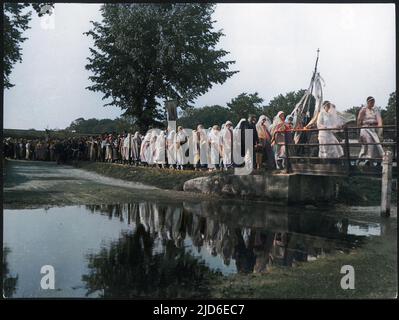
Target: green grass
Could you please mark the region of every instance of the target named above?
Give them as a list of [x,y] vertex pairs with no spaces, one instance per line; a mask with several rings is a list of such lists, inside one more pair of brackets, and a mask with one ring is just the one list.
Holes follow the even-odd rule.
[[183,185],[185,181],[195,178],[212,174],[216,174],[204,171],[184,170],[177,170],[163,169],[148,167],[139,167],[97,162],[80,162],[75,165],[79,168],[94,172],[110,177],[121,179],[128,181],[138,182],[164,189],[179,190],[183,190]]
[[[396,235],[392,234],[386,237],[376,238],[368,242],[363,248],[357,249],[348,254],[342,253],[324,257],[312,262],[300,263],[295,267],[291,268],[283,267],[272,267],[269,273],[263,274],[237,274],[230,276],[221,277],[214,282],[213,289],[209,291],[214,293],[212,298],[291,298],[322,299],[395,298],[397,294],[397,258]],[[340,272],[342,265],[350,265],[354,267],[355,273],[355,290],[343,290],[339,284],[343,276]],[[394,233],[398,232],[395,227]]]
[[[350,205],[354,203],[358,205],[372,206],[376,205],[380,205],[381,197],[381,178],[367,177],[355,176],[353,177],[345,178],[339,182],[339,189],[340,187],[339,195],[337,200],[338,202]],[[392,203],[397,203],[397,190],[393,189],[392,192]]]

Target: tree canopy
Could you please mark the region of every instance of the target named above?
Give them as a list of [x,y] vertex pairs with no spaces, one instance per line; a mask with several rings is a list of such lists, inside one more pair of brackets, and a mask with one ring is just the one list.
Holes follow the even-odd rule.
[[117,132],[118,133],[125,131],[132,132],[137,130],[138,128],[128,119],[124,117],[121,117],[114,120],[110,119],[97,119],[93,118],[85,120],[84,118],[79,118],[71,122],[71,123],[66,129],[66,130],[84,134],[97,134]]
[[236,97],[231,100],[227,105],[232,115],[230,120],[234,123],[238,123],[240,119],[244,118],[247,119],[250,114],[254,114],[255,116],[259,116],[262,112],[262,108],[261,103],[263,102],[263,98],[259,97],[258,93],[256,92],[252,94],[242,93]]
[[4,21],[3,39],[4,50],[3,63],[4,68],[3,75],[4,88],[9,89],[14,86],[10,81],[10,76],[14,65],[18,62],[22,62],[22,50],[21,45],[28,38],[23,35],[26,30],[29,29],[29,23],[32,16],[32,12],[31,8],[36,11],[39,16],[46,14],[51,14],[47,9],[52,7],[54,4],[46,3],[35,3],[31,4],[27,3],[4,3],[4,13],[3,17]]
[[230,110],[217,104],[212,106],[207,106],[200,108],[193,108],[191,107],[184,110],[182,117],[178,119],[177,123],[185,128],[195,129],[198,124],[202,124],[206,129],[216,124],[220,125],[228,120],[232,118],[232,114]]
[[382,110],[383,123],[387,125],[392,125],[396,124],[396,116],[397,118],[396,112],[397,108],[396,101],[396,92],[392,92],[389,97],[387,105],[385,109],[386,110]]
[[174,99],[178,100],[179,106],[185,108],[199,96],[207,92],[215,83],[221,84],[238,71],[230,71],[229,67],[235,61],[224,61],[227,51],[215,48],[223,32],[213,30],[212,14],[216,5],[209,3],[158,3],[146,4],[137,3],[133,4],[104,4],[101,9],[103,22],[92,22],[93,28],[84,34],[93,37],[94,43],[86,68],[94,74],[89,79],[94,83],[87,89],[104,93],[103,99],[110,101],[105,104],[120,107],[127,114],[135,118],[137,125],[144,130],[152,125],[157,126],[164,117],[164,113],[160,107],[160,100]]

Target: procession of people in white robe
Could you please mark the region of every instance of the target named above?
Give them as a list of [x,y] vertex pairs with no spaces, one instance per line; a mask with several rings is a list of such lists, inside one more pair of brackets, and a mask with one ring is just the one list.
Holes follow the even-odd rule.
[[[69,140],[65,143],[48,141],[30,141],[14,143],[9,139],[5,141],[6,147],[12,157],[38,160],[55,158],[54,153],[63,152],[63,145],[67,148],[64,153],[70,153],[69,157],[92,161],[113,162],[128,164],[144,165],[183,170],[188,167],[198,170],[226,170],[239,167],[251,167],[255,169],[267,168],[271,170],[284,168],[286,164],[287,152],[294,145],[294,133],[303,132],[308,128],[317,129],[318,147],[318,157],[322,159],[336,160],[344,157],[344,141],[336,134],[342,131],[347,122],[330,101],[320,102],[319,108],[310,122],[302,130],[295,130],[299,127],[294,125],[292,115],[286,116],[283,111],[278,111],[272,122],[266,115],[261,115],[258,119],[253,115],[239,121],[236,126],[229,120],[220,126],[216,124],[206,130],[202,124],[198,124],[194,130],[170,125],[166,130],[154,129],[149,130],[144,136],[139,133],[109,134],[88,138],[79,138],[79,141]],[[382,134],[382,119],[379,111],[374,105],[376,100],[372,97],[368,97],[365,106],[360,109],[357,119],[357,125],[360,129],[359,140],[361,148],[358,158],[358,163],[371,164],[378,164],[383,156],[384,150],[381,144]],[[246,133],[247,129],[253,130],[250,139],[248,143]]]
[[[175,129],[171,127],[164,131],[157,129],[150,130],[143,137],[137,132],[133,135],[129,133],[122,139],[121,152],[122,160],[159,166],[182,170],[189,164],[193,165],[196,170],[207,169],[211,171],[219,169],[227,169],[239,165],[251,165],[259,170],[264,162],[269,169],[282,169],[285,165],[287,132],[293,131],[292,115],[287,118],[283,111],[279,111],[272,121],[266,116],[262,114],[257,121],[253,119],[241,119],[234,128],[232,121],[226,121],[220,128],[217,124],[206,130],[200,123],[193,131],[179,126]],[[345,121],[338,113],[334,104],[329,101],[324,101],[313,124],[318,130],[318,156],[322,159],[339,159],[344,156],[343,143],[338,140],[336,133],[345,125]],[[381,129],[371,128],[375,126],[382,126],[382,121],[379,112],[374,106],[374,97],[367,97],[367,105],[360,110],[357,121],[358,126],[362,127],[358,141],[362,144],[359,159],[374,160],[382,158],[384,152],[380,143]],[[255,128],[257,141],[251,146],[253,150],[247,146],[243,149],[243,129]],[[105,148],[105,160],[111,162],[114,158],[114,142],[107,139],[101,143]],[[288,143],[293,143],[293,136],[289,135]],[[251,122],[257,124],[251,127]],[[257,156],[251,157],[252,152]]]

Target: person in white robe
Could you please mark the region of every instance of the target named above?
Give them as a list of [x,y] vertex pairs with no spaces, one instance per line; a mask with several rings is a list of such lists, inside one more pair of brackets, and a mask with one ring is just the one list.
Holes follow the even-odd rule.
[[140,158],[142,163],[150,164],[149,163],[150,159],[149,160],[150,146],[151,137],[152,133],[151,132],[147,132],[142,142],[140,150]]
[[185,152],[187,151],[188,147],[188,137],[182,126],[179,126],[177,130],[176,141],[176,159],[177,169],[183,170],[183,166],[187,164],[187,159],[185,156]]
[[139,163],[140,159],[141,139],[140,135],[138,131],[136,131],[131,140],[130,151],[130,155],[132,160],[136,165]]
[[[342,157],[344,154],[342,146],[338,145],[324,145],[322,144],[339,143],[338,139],[335,136],[333,131],[329,130],[321,130],[318,132],[319,148],[319,157],[322,158],[334,158],[334,159]],[[323,108],[319,114],[317,120],[316,124],[318,129],[332,129],[341,127],[343,123],[340,120],[337,114],[336,110],[335,105],[328,101],[324,101],[322,106]]]
[[164,168],[164,167],[166,163],[166,144],[165,131],[161,131],[158,135],[157,137],[155,149],[154,162]]
[[156,131],[157,130],[152,130],[151,133],[150,144],[148,152],[148,164],[150,165],[154,165],[155,163],[156,145],[156,143],[158,135]]
[[233,162],[233,144],[234,140],[233,135],[233,123],[230,121],[226,121],[224,129],[221,133],[222,154],[223,160],[223,166],[224,170],[226,170],[232,166]]
[[125,164],[129,163],[130,157],[130,151],[131,139],[131,135],[129,132],[124,139],[123,141],[122,148],[122,160]]
[[176,131],[171,128],[168,128],[167,133],[166,140],[167,156],[168,160],[168,164],[170,169],[174,169],[174,167],[176,164]]
[[210,131],[208,135],[209,155],[209,159],[208,168],[210,172],[219,168],[221,149],[221,141],[220,130],[218,125],[214,125]]
[[105,159],[106,162],[112,162],[112,142],[113,144],[112,135],[111,133],[106,140],[105,145],[106,148]]
[[[367,98],[367,105],[364,107],[362,107],[358,114],[357,125],[362,128],[360,131],[359,141],[362,145],[359,155],[359,158],[365,159],[364,163],[368,165],[371,158],[374,163],[379,163],[378,159],[383,157],[384,151],[380,143],[380,139],[382,136],[382,128],[369,128],[372,127],[382,127],[383,124],[381,115],[374,105],[375,105],[375,99],[371,96]],[[366,143],[377,143],[369,145]]]
[[198,124],[197,129],[193,131],[193,138],[192,142],[193,144],[193,148],[194,162],[195,170],[200,170],[204,168],[208,163],[207,155],[208,153],[207,133],[203,126],[204,125]]

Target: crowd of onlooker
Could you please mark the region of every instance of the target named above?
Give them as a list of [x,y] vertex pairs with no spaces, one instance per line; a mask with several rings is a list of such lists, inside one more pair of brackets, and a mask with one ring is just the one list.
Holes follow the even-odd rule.
[[38,138],[34,139],[14,138],[9,137],[4,139],[3,144],[4,148],[3,150],[5,158],[24,160],[56,161],[59,163],[63,163],[74,160],[84,160],[88,158],[84,155],[87,153],[87,144],[88,138],[78,138],[56,139],[45,138],[39,139]]

